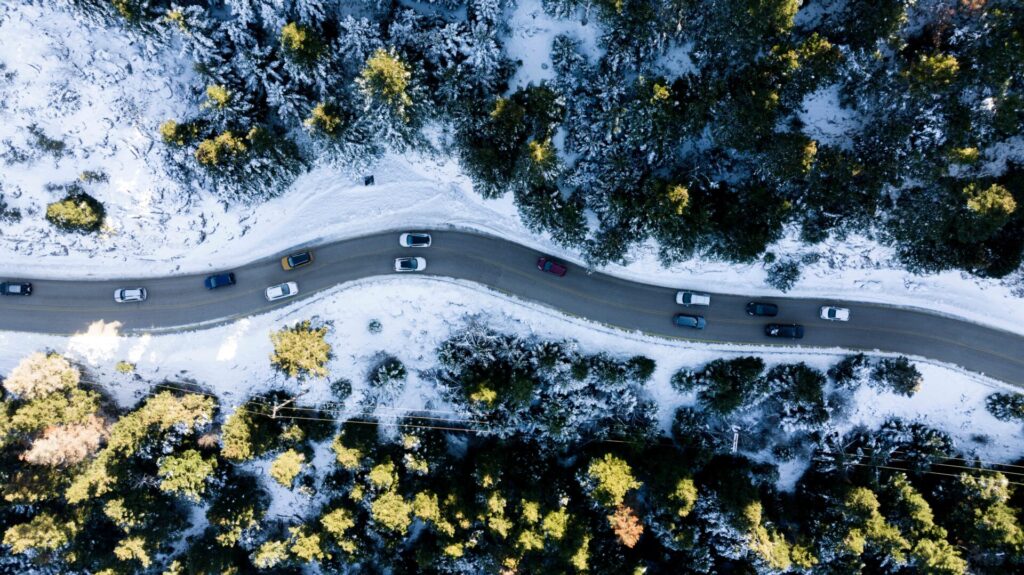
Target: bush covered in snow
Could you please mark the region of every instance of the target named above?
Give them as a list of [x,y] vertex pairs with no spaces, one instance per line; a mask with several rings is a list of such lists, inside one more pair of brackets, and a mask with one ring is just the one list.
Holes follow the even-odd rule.
[[499,333],[475,322],[471,322],[438,348],[439,366],[432,375],[450,400],[461,407],[488,430],[503,436],[518,433],[532,434],[541,441],[570,442],[583,437],[645,437],[653,432],[654,405],[642,388],[653,371],[653,361],[642,357],[620,359],[604,354],[585,355],[579,352],[575,343],[525,339],[516,335]]

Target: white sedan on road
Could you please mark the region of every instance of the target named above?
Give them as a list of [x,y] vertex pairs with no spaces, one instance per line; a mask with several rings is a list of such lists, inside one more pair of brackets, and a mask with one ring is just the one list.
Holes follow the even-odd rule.
[[820,309],[820,318],[831,321],[848,321],[850,316],[850,311],[848,308],[844,308],[833,306],[822,306]]
[[118,303],[140,302],[145,301],[147,297],[147,293],[146,289],[142,287],[136,288],[122,288],[114,291],[114,301]]
[[266,288],[265,294],[267,301],[275,301],[293,296],[298,293],[297,282],[287,282]]

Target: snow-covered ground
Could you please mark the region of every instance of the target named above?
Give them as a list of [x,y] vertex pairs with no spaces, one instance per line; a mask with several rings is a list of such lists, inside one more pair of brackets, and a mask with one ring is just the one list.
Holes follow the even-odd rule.
[[[434,384],[420,374],[436,364],[434,350],[466,317],[477,316],[498,330],[553,339],[575,339],[586,354],[607,351],[620,356],[647,355],[658,363],[647,391],[658,404],[660,426],[668,432],[676,408],[694,402],[694,396],[677,394],[668,381],[678,368],[696,368],[713,359],[754,353],[763,356],[768,364],[802,361],[823,370],[843,355],[840,350],[795,353],[781,349],[686,343],[615,330],[551,312],[463,282],[418,278],[411,280],[390,278],[362,281],[333,289],[320,297],[269,313],[194,333],[157,336],[122,336],[115,324],[96,324],[89,332],[70,337],[0,333],[0,374],[7,374],[21,358],[33,351],[47,349],[63,353],[87,366],[86,380],[101,382],[121,405],[132,405],[159,383],[196,383],[216,394],[229,410],[253,394],[279,387],[304,393],[300,402],[310,406],[333,400],[328,383],[341,377],[353,381],[353,395],[345,403],[352,416],[359,413],[359,401],[366,386],[367,374],[379,352],[390,352],[405,364],[409,373],[403,393],[391,404],[378,407],[376,412],[382,419],[428,408],[436,418],[465,419],[463,414],[444,402]],[[854,397],[854,404],[845,420],[833,421],[842,433],[858,424],[874,426],[891,416],[920,420],[950,433],[961,447],[974,449],[982,460],[1004,461],[1024,455],[1021,425],[997,421],[984,409],[984,397],[1003,387],[994,382],[939,365],[919,363],[925,382],[913,399],[862,387]],[[284,324],[313,317],[332,322],[328,340],[333,347],[329,378],[301,382],[283,377],[270,366],[270,332]],[[799,465],[785,465],[781,485],[788,486],[800,472]],[[114,366],[121,360],[136,364],[135,374],[119,374]],[[383,325],[380,333],[370,333],[368,323],[375,318]],[[987,436],[987,442],[978,443],[977,435]]]

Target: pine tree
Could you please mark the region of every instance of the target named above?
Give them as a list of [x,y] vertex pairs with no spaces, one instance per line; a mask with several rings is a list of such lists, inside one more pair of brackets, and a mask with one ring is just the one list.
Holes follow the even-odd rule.
[[894,358],[886,358],[878,362],[872,372],[872,378],[880,387],[905,396],[913,396],[920,388],[923,378],[919,371],[904,355]]
[[198,451],[190,449],[176,455],[171,455],[160,459],[157,475],[161,478],[160,489],[167,492],[183,496],[197,503],[201,500],[206,488],[206,481],[213,473],[217,466],[217,459],[204,459]]
[[55,392],[70,390],[78,386],[80,379],[80,372],[62,356],[58,354],[47,354],[36,352],[22,359],[19,363],[3,381],[4,388],[9,392],[23,399],[28,400],[38,399]]
[[332,345],[326,342],[327,326],[314,327],[311,321],[306,320],[280,330],[271,334],[271,340],[275,349],[271,357],[271,364],[292,378],[311,376],[324,377],[328,375],[326,364],[331,356]]
[[32,551],[39,553],[45,553],[55,551],[64,547],[74,538],[79,528],[74,522],[64,521],[46,512],[34,516],[28,523],[18,524],[8,528],[4,534],[3,544],[11,548],[12,553],[23,554]]

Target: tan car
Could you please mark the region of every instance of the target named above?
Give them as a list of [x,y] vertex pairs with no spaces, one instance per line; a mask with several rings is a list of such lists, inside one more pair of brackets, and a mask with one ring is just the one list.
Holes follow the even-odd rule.
[[289,255],[281,259],[281,265],[284,270],[287,271],[313,263],[313,255],[312,251],[304,251]]

